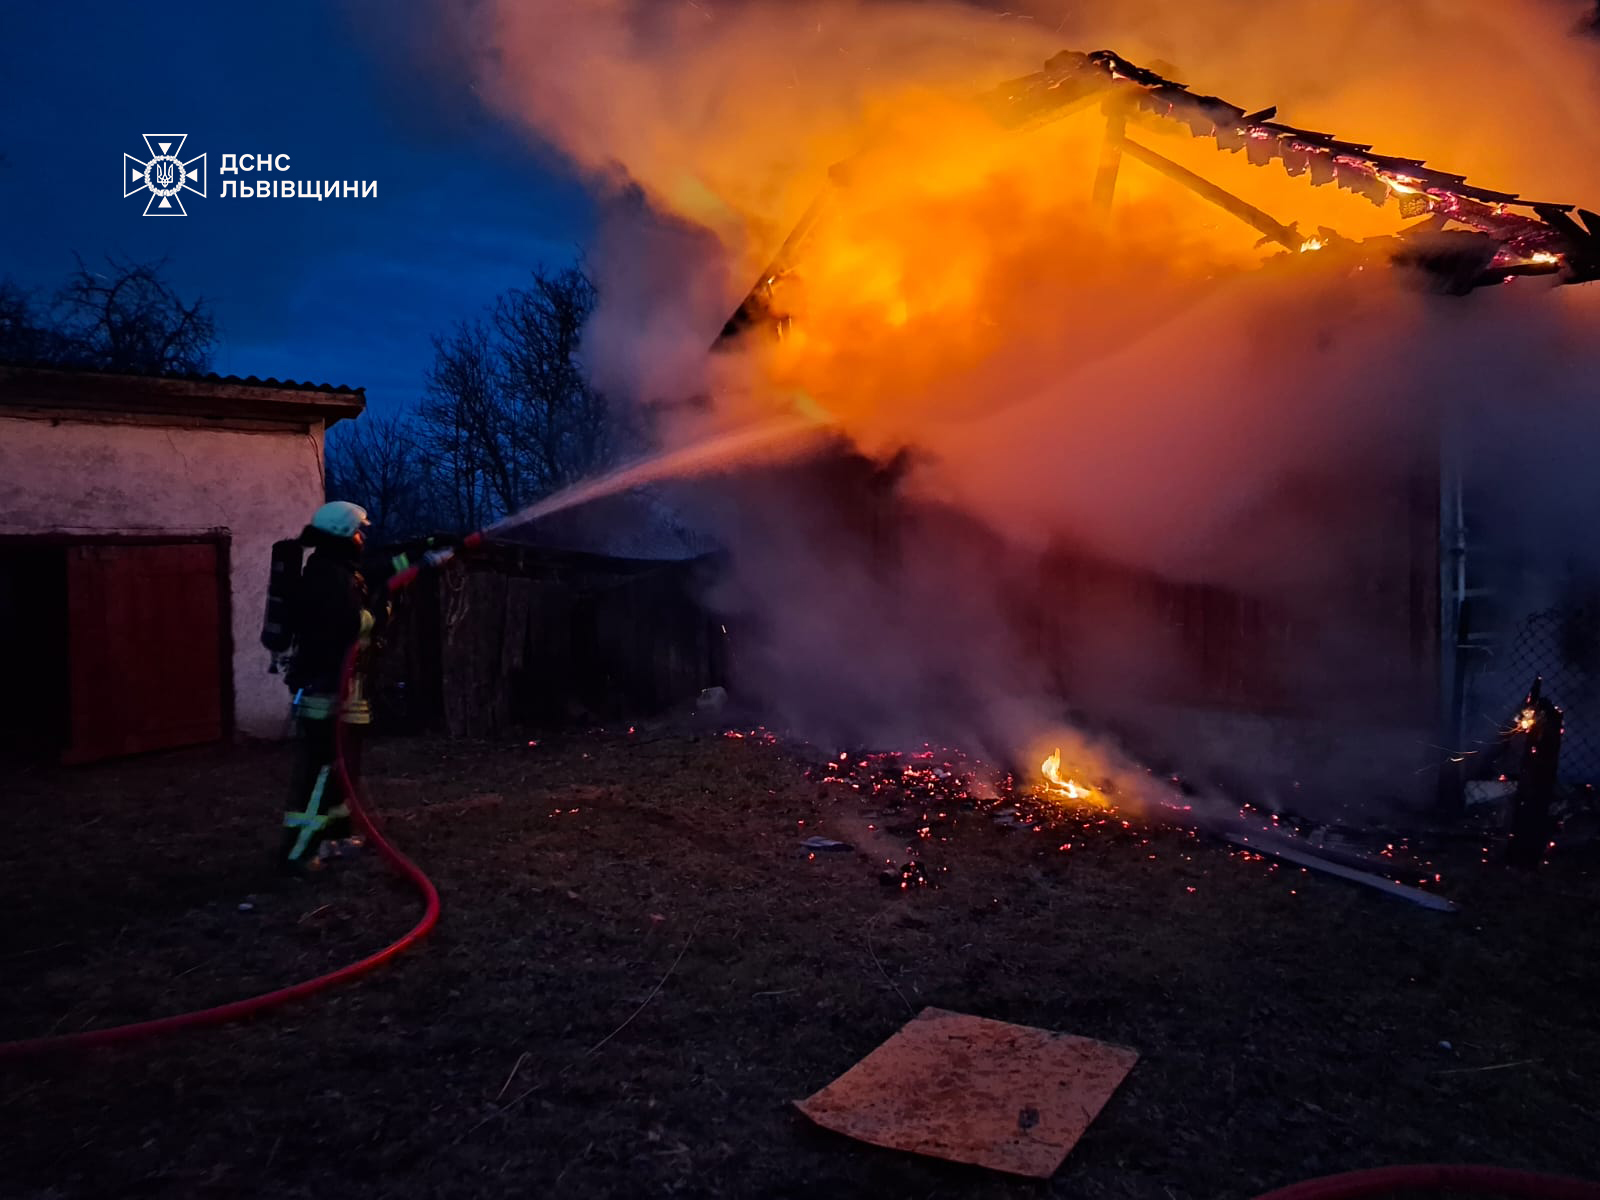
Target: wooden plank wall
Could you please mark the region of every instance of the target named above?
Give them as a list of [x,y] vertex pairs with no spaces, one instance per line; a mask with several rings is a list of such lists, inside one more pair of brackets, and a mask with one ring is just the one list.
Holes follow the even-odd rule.
[[1437,704],[1439,616],[1438,478],[1421,471],[1413,479],[1331,515],[1330,536],[1309,551],[1327,555],[1336,566],[1327,588],[1311,598],[1278,599],[1222,585],[1172,581],[1065,550],[1046,556],[1040,565],[1038,593],[1030,613],[1030,637],[1052,668],[1065,697],[1075,702],[1107,683],[1107,666],[1116,669],[1118,637],[1128,662],[1157,663],[1138,684],[1151,701],[1272,716],[1333,717],[1341,705],[1363,707],[1375,719],[1430,719]]
[[378,694],[385,726],[396,732],[440,731],[468,738],[496,738],[524,724],[649,715],[694,698],[706,687],[722,684],[721,626],[697,600],[703,562],[655,563],[511,550],[482,555],[419,583],[403,601],[385,640]]

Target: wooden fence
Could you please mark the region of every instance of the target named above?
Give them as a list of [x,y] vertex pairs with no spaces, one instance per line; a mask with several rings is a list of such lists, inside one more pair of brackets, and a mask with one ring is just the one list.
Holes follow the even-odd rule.
[[422,578],[404,597],[387,634],[378,677],[378,701],[386,729],[409,732],[442,731],[454,736],[494,738],[524,724],[648,715],[696,697],[702,689],[724,683],[725,655],[721,625],[704,609],[699,596],[718,567],[714,558],[661,562],[496,545],[458,560],[443,572]]

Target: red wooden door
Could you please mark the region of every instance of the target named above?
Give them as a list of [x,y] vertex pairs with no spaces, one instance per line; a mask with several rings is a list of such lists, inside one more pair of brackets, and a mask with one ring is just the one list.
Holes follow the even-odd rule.
[[70,741],[64,760],[75,763],[218,740],[223,733],[222,609],[217,545],[212,543],[73,546],[67,556]]

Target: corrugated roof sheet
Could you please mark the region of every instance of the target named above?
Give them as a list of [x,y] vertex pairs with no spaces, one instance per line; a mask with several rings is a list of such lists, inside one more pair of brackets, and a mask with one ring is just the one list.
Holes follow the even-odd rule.
[[114,370],[110,370],[44,361],[0,360],[0,367],[61,372],[88,375],[199,383],[213,383],[237,386],[250,386],[364,396],[365,388],[347,385],[254,376],[222,375],[214,372],[181,374],[173,373],[150,375]]
[[289,380],[270,377],[263,379],[254,375],[243,377],[236,375],[223,376],[213,372],[200,375],[164,375],[156,378],[178,379],[248,386],[261,386],[300,390],[318,390],[343,394],[364,395],[365,389],[348,385]]

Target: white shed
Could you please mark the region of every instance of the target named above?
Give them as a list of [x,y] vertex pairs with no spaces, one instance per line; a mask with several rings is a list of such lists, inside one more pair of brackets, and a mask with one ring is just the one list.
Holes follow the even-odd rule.
[[267,738],[283,735],[288,697],[259,642],[272,542],[297,534],[324,497],[323,454],[326,428],[364,411],[361,389],[230,377],[170,379],[0,366],[0,623],[8,648],[7,682],[0,690],[0,746],[77,762],[223,739],[236,733]]

